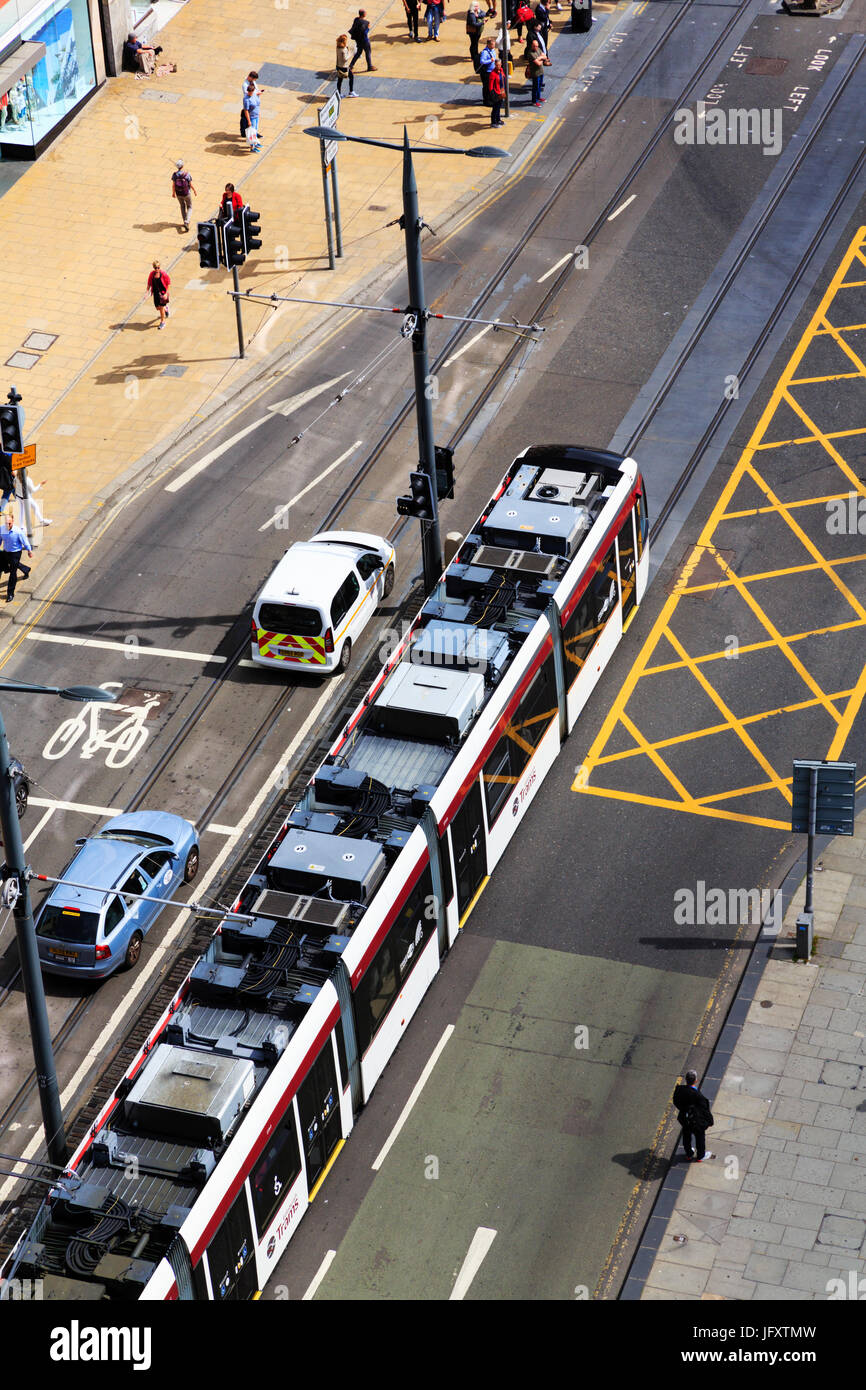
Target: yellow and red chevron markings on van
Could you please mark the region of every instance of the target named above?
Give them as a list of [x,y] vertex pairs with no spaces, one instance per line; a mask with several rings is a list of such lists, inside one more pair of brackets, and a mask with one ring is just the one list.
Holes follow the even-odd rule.
[[[294,663],[325,664],[326,658],[324,637],[310,638],[294,635],[275,633],[256,629],[257,642],[261,655],[276,660]],[[288,645],[305,650],[295,652],[282,652],[279,647]]]
[[667,600],[573,784],[573,791],[749,824],[790,831],[792,760],[799,758],[841,759],[866,693],[866,481],[862,453],[866,424],[866,227],[859,228],[776,385],[745,448],[695,544],[683,561]]

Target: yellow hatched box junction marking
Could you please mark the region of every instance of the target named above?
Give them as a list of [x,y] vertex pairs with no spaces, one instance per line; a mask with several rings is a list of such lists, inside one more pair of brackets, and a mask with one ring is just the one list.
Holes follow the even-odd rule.
[[[845,296],[845,290],[862,291],[866,285],[866,227],[859,228],[775,388],[725,488],[680,571],[674,587],[572,785],[577,792],[784,830],[790,828],[791,758],[823,756],[812,749],[798,752],[799,733],[791,726],[791,752],[784,769],[775,769],[759,741],[767,720],[787,719],[808,710],[824,719],[824,758],[839,759],[866,692],[866,664],[840,689],[826,690],[808,666],[805,650],[808,639],[852,634],[862,653],[866,608],[854,591],[866,571],[866,537],[860,554],[828,557],[805,528],[817,509],[827,518],[834,504],[864,519],[855,531],[866,531],[866,482],[858,475],[863,455],[866,426],[848,430],[822,428],[810,412],[809,389],[825,382],[866,382],[866,364],[851,340],[863,331],[862,294]],[[692,655],[684,644],[683,629],[694,631],[695,603],[728,589],[737,595],[760,639],[735,647],[741,680],[735,696],[721,694],[713,675],[725,674],[732,648]],[[740,574],[722,542],[721,524],[751,517],[781,520],[801,548],[802,562],[780,569]],[[762,475],[761,469],[774,450],[817,446],[838,470],[838,487],[817,496],[784,501]],[[665,705],[674,715],[683,687],[649,689],[645,683],[692,677],[714,718],[699,729],[649,739],[638,725],[636,695],[656,695],[654,718]],[[809,626],[808,593],[797,607],[797,631],[781,633],[768,610],[770,581],[794,583],[803,575],[807,582],[826,581],[835,588],[843,620],[824,627]],[[671,749],[721,736],[738,740],[739,757],[708,745],[704,764],[717,778],[721,765],[741,764],[744,751],[755,771],[747,783],[707,793],[708,787],[687,786],[671,765]],[[802,698],[771,708],[739,714],[731,703],[749,683],[747,661],[761,653],[781,656],[802,687]],[[836,375],[816,376],[799,372],[809,346],[829,337],[836,346],[840,368]],[[623,769],[633,768],[644,784],[649,767],[667,783],[667,795],[648,795],[622,787]],[[756,793],[769,793],[760,802],[767,815],[754,814]],[[754,506],[756,487],[765,502]],[[850,315],[851,300],[861,307]]]

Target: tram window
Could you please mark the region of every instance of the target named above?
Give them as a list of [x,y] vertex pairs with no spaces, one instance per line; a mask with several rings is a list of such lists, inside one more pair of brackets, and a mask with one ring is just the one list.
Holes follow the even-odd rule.
[[432,903],[432,873],[427,865],[355,992],[359,1049],[363,1053],[369,1045],[403,984],[411,972],[426,942],[437,928],[437,916]]
[[290,1188],[300,1174],[300,1157],[294,1111],[291,1105],[283,1120],[273,1134],[268,1145],[250,1174],[250,1185],[258,1235],[262,1236],[269,1225]]
[[570,688],[582,670],[586,659],[619,598],[615,551],[612,546],[599,565],[580,601],[563,629],[565,653],[568,664],[566,678]]
[[491,825],[517,782],[558,712],[558,705],[552,656],[548,656],[534,678],[484,768],[483,777],[488,809],[488,820]]

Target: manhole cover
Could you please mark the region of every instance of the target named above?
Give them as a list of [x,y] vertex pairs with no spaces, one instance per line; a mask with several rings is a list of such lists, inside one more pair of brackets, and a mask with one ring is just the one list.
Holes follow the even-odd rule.
[[40,357],[34,354],[21,351],[17,351],[6,361],[5,365],[20,370],[30,370],[40,361]]
[[746,74],[753,75],[778,75],[784,72],[788,65],[788,60],[780,58],[753,58],[746,63],[744,70]]
[[53,343],[58,339],[56,335],[35,331],[29,334],[24,343],[23,348],[38,352],[43,352],[49,349]]
[[186,365],[178,364],[170,364],[164,368],[161,374],[175,377],[179,377],[183,375],[187,369]]

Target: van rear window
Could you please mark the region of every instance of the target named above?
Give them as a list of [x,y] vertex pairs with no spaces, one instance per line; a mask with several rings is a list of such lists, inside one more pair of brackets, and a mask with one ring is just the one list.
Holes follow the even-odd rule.
[[257,620],[259,628],[277,633],[304,636],[321,636],[322,624],[321,614],[317,610],[299,606],[271,603],[261,603]]

